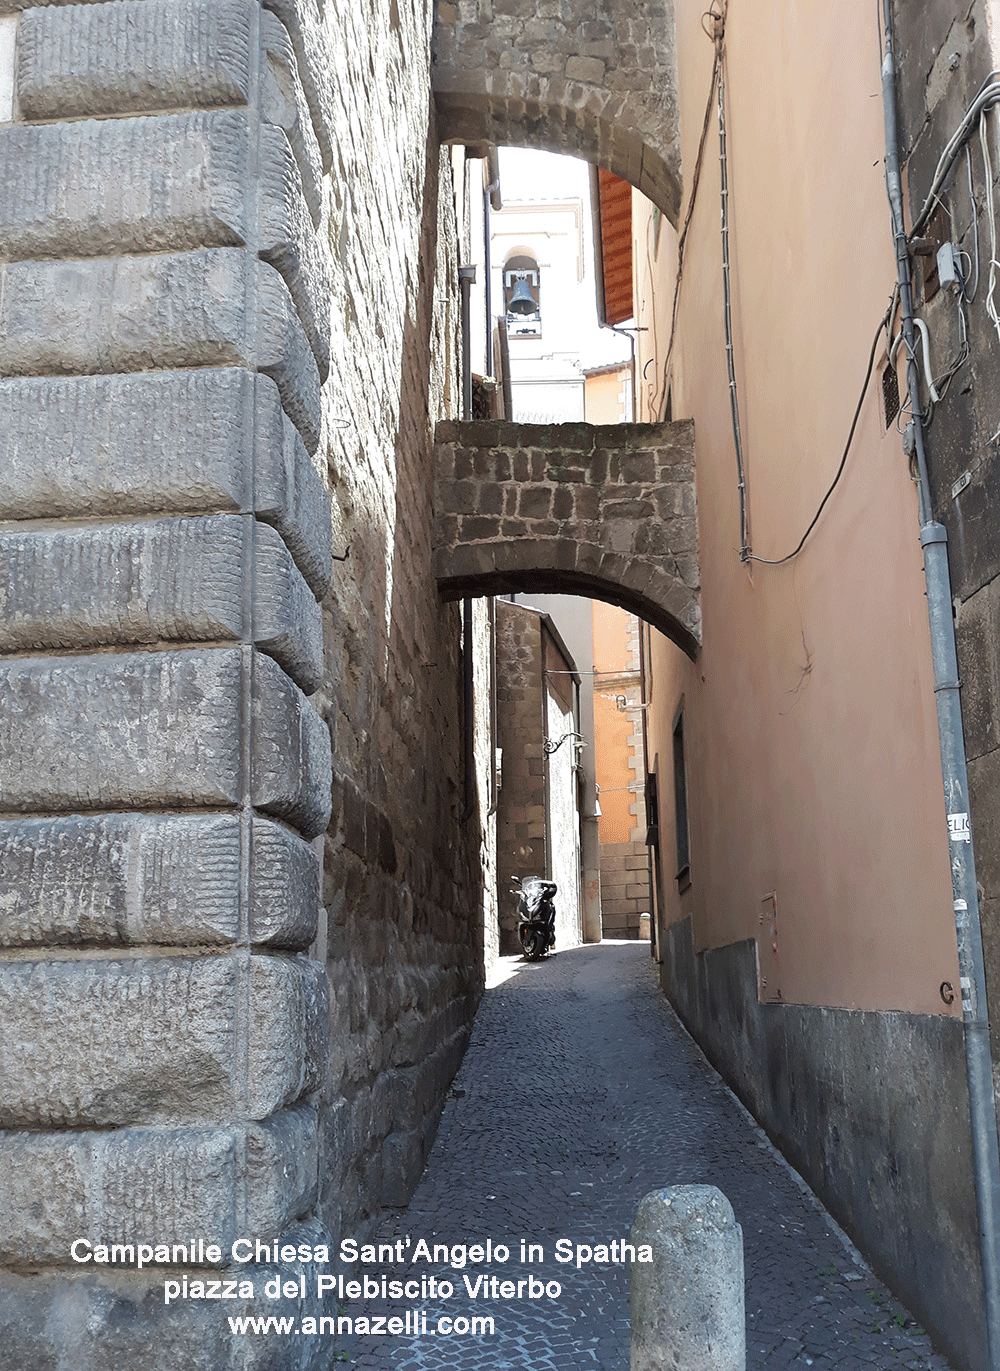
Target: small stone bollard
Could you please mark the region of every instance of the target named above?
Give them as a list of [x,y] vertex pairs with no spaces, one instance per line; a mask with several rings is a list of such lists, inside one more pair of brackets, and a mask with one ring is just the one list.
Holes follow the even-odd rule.
[[653,1261],[649,1263],[632,1262],[630,1269],[631,1317],[631,1371],[746,1371],[746,1350],[742,1232],[728,1199],[715,1186],[679,1185],[647,1193],[639,1205],[631,1236],[632,1246],[651,1245]]

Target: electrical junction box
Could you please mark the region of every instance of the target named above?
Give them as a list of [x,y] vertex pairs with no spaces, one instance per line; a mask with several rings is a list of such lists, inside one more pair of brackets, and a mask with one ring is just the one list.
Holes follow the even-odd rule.
[[949,241],[942,244],[937,253],[937,263],[939,286],[944,289],[958,290],[961,280],[958,255],[953,244]]

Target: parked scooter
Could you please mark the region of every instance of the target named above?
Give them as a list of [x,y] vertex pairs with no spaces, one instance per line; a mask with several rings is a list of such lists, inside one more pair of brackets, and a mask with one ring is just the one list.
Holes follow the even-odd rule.
[[537,877],[526,877],[523,882],[516,875],[512,879],[518,888],[510,891],[518,896],[518,937],[525,956],[532,960],[540,959],[555,943],[555,912],[554,897],[558,888],[556,883]]

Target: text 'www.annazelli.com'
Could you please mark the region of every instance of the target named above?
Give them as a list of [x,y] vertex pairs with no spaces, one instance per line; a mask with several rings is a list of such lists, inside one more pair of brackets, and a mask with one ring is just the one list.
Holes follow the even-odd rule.
[[294,1317],[264,1316],[228,1317],[231,1334],[237,1335],[263,1335],[267,1334],[292,1335],[369,1336],[494,1336],[494,1319],[489,1316],[464,1317],[441,1316],[428,1318],[425,1311],[407,1311],[405,1317],[391,1316],[307,1316],[298,1321]]

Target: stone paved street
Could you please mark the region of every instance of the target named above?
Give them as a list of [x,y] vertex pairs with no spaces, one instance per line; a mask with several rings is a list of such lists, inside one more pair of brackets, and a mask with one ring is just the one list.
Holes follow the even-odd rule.
[[[658,990],[647,943],[607,943],[568,951],[536,964],[505,958],[480,1008],[473,1039],[445,1110],[431,1159],[409,1208],[384,1233],[441,1243],[506,1242],[512,1249],[509,1263],[454,1271],[422,1264],[405,1270],[451,1278],[456,1292],[449,1301],[424,1301],[429,1331],[439,1316],[493,1315],[494,1337],[450,1336],[363,1338],[343,1350],[355,1366],[370,1371],[434,1371],[444,1367],[467,1371],[574,1371],[578,1368],[628,1371],[629,1335],[626,1267],[559,1265],[554,1256],[559,1238],[590,1245],[626,1238],[640,1197],[660,1184],[714,1183],[728,1195],[743,1229],[747,1285],[748,1370],[793,1368],[948,1368],[921,1331],[862,1263],[797,1177],[789,1170],[688,1038]],[[562,1285],[558,1300],[469,1300],[461,1277],[484,1273],[512,1280],[532,1274]],[[521,1267],[520,1239],[544,1245],[544,1264]]]

